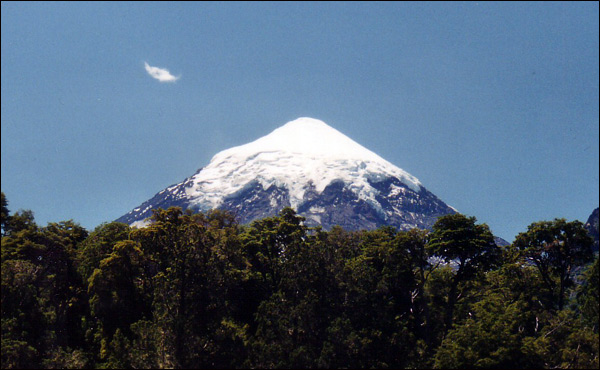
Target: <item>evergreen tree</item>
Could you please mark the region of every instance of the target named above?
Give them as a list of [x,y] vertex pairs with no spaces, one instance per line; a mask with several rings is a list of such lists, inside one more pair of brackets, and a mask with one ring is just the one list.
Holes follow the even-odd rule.
[[101,261],[99,267],[95,269],[89,280],[88,292],[90,299],[90,307],[92,316],[98,319],[101,326],[102,336],[110,340],[118,329],[122,334],[131,337],[129,326],[139,320],[146,318],[149,314],[149,298],[145,294],[144,284],[148,281],[143,272],[144,255],[140,248],[139,244],[133,241],[122,241],[116,243],[111,254]]
[[[140,243],[142,252],[150,259],[150,281],[153,287],[152,326],[144,325],[137,328],[155,328],[160,336],[145,335],[146,338],[154,338],[158,340],[154,345],[157,350],[157,362],[160,367],[184,367],[188,368],[227,367],[238,358],[231,358],[226,355],[240,352],[233,348],[227,349],[222,348],[222,341],[232,344],[224,333],[235,334],[230,328],[237,325],[232,310],[240,306],[235,303],[231,293],[239,290],[239,281],[245,278],[246,263],[237,236],[238,228],[231,218],[221,213],[210,213],[208,218],[201,214],[184,213],[178,208],[155,211],[151,226],[131,232],[131,239]],[[233,343],[240,344],[234,337]]]
[[471,305],[464,320],[454,325],[443,340],[434,357],[434,367],[439,368],[539,368],[544,366],[543,360],[538,353],[525,351],[524,346],[541,333],[551,316],[539,303],[540,281],[534,268],[510,261],[497,270],[486,273],[478,301]]
[[599,342],[598,333],[583,324],[573,311],[565,309],[549,317],[548,323],[541,329],[539,335],[525,338],[522,349],[526,357],[539,359],[539,367],[554,369],[554,368],[593,369],[599,369]]
[[599,259],[596,255],[595,261],[590,265],[588,267],[584,273],[584,280],[578,289],[577,297],[578,307],[581,313],[582,319],[587,326],[591,327],[593,331],[597,334],[599,330],[600,302],[600,294]]
[[83,281],[87,282],[96,268],[100,266],[100,261],[107,257],[113,252],[113,248],[117,242],[128,240],[131,229],[128,225],[116,222],[111,222],[99,226],[95,228],[82,243],[76,257],[79,273],[81,274]]
[[559,220],[535,223],[518,236],[513,248],[498,249],[486,224],[477,225],[474,217],[455,215],[441,217],[431,232],[416,230],[405,232],[386,227],[370,231],[348,232],[337,226],[330,231],[308,227],[292,209],[241,227],[230,213],[219,211],[196,214],[176,208],[156,211],[148,227],[136,229],[120,223],[103,224],[90,233],[71,220],[38,227],[31,211],[9,212],[7,199],[2,193],[1,368],[425,368],[598,368],[598,258],[590,266],[589,241],[582,233],[581,223]]
[[498,264],[501,253],[494,241],[493,236],[486,224],[476,225],[476,217],[468,217],[461,214],[453,214],[440,217],[433,227],[427,248],[430,254],[443,260],[446,264],[455,265],[455,272],[452,277],[446,303],[445,324],[445,330],[448,331],[452,326],[455,306],[457,302],[464,294],[458,290],[459,284],[473,278],[478,274],[486,271]]
[[537,267],[544,282],[549,290],[554,293],[557,309],[562,310],[565,304],[566,289],[572,284],[572,276],[575,268],[591,261],[593,257],[592,248],[593,241],[585,229],[582,223],[578,221],[568,222],[564,219],[556,219],[552,221],[545,221],[533,223],[528,227],[528,231],[517,236],[513,245],[527,261]]
[[[87,231],[72,221],[49,224],[46,228],[38,228],[33,218],[33,213],[25,211],[12,216],[9,231],[2,239],[2,274],[3,278],[2,297],[2,325],[3,337],[8,352],[3,352],[3,356],[28,362],[27,367],[36,367],[52,363],[51,358],[59,358],[58,354],[83,343],[83,329],[81,325],[81,319],[86,310],[86,300],[82,283],[77,274],[73,258],[81,241],[87,236]],[[24,351],[20,356],[14,357],[8,353],[16,346]]]
[[28,261],[20,260],[10,260],[2,262],[1,277],[1,291],[2,335],[1,352],[2,368],[11,368],[15,369],[40,367],[45,350],[45,338],[47,334],[47,319],[44,313],[43,302],[39,299],[41,286],[40,282],[43,278],[43,273],[41,268]]
[[9,216],[10,212],[8,209],[8,202],[4,193],[0,191],[0,225],[1,235],[3,238],[6,234],[8,229],[7,230],[9,220]]

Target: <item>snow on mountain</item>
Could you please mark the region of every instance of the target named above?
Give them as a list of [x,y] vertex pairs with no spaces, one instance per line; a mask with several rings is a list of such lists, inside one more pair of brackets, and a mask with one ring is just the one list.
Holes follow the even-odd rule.
[[169,187],[118,220],[132,224],[150,216],[153,208],[175,206],[201,211],[217,208],[229,210],[238,215],[242,223],[277,214],[284,206],[291,206],[301,215],[307,218],[307,224],[329,228],[337,224],[351,229],[366,228],[371,229],[388,223],[403,230],[414,227],[429,228],[438,216],[456,212],[422,186],[418,179],[362,146],[320,120],[303,117],[287,123],[269,134],[250,143],[225,150],[215,155],[208,165],[180,183]]
[[303,200],[307,183],[312,183],[319,194],[334,180],[341,180],[363,199],[375,204],[374,199],[376,192],[367,180],[389,176],[397,177],[414,191],[420,191],[420,184],[418,180],[319,120],[308,118],[299,118],[275,130],[270,134],[248,144],[225,150],[214,156],[209,165],[193,177],[193,186],[185,192],[194,202],[212,208],[220,206],[225,196],[236,192],[255,179],[265,188],[273,184],[288,189],[292,207],[297,208]]

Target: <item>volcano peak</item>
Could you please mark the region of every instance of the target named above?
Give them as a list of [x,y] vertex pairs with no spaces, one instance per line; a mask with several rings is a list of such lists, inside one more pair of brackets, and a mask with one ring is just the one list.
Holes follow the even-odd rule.
[[387,224],[403,229],[430,227],[439,215],[456,212],[423,187],[418,179],[374,153],[319,119],[302,117],[282,125],[267,135],[249,143],[221,151],[212,158],[209,164],[182,182],[167,188],[119,220],[130,224],[148,217],[154,207],[166,208],[173,205],[198,211],[205,211],[216,208],[228,210],[239,216],[242,223],[277,214],[284,207],[291,206],[312,225],[319,224],[326,228],[339,224],[350,229],[370,229]]

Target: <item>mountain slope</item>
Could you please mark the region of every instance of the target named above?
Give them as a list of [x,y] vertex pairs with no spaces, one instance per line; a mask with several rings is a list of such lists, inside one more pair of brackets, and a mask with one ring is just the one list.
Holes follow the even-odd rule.
[[438,217],[455,211],[430,192],[413,176],[382,158],[321,121],[310,118],[300,118],[284,125],[256,141],[220,152],[214,156],[208,165],[180,183],[170,186],[116,221],[132,224],[138,223],[151,215],[154,208],[176,206],[195,211],[204,211],[214,208],[228,210],[237,215],[242,223],[277,214],[283,207],[290,206],[307,219],[306,223],[310,226],[320,225],[327,229],[339,225],[350,230],[375,228],[384,225],[391,225],[403,230],[415,227],[430,228]]
[[584,227],[588,230],[589,235],[594,239],[594,244],[593,248],[595,252],[599,250],[599,208],[596,208],[589,217]]

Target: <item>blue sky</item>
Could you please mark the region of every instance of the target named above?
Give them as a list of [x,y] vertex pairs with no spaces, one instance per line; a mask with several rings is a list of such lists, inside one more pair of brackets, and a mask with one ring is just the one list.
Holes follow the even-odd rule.
[[[31,209],[40,225],[71,219],[91,230],[101,223],[116,219],[166,187],[190,176],[220,150],[249,142],[300,116],[318,118],[418,178],[430,191],[460,211],[488,224],[494,233],[510,241],[532,222],[560,217],[584,221],[599,204],[599,2],[569,3],[394,3],[390,2],[346,3],[141,3],[59,3],[1,2],[1,186],[8,199],[10,210]],[[177,81],[161,82],[148,75],[144,64],[168,69]]]

